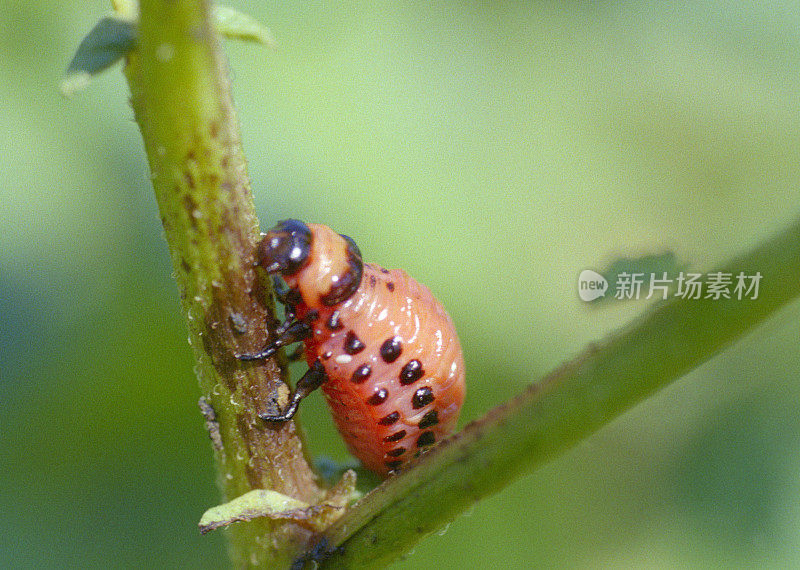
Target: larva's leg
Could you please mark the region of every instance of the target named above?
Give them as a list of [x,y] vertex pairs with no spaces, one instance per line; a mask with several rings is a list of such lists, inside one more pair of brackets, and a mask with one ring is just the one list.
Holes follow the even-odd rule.
[[300,401],[322,385],[327,378],[326,372],[319,360],[316,360],[309,369],[297,383],[294,391],[290,399],[289,406],[281,413],[277,415],[261,414],[259,416],[262,420],[270,422],[279,422],[286,421],[292,418],[297,411]]
[[276,298],[285,308],[284,322],[278,328],[277,332],[279,334],[288,327],[295,318],[296,310],[296,306],[301,300],[299,293],[296,289],[290,289],[278,276],[272,275],[273,284],[273,288]]
[[292,343],[301,341],[309,337],[311,333],[311,326],[307,323],[303,321],[294,321],[283,330],[279,334],[278,338],[259,352],[254,354],[237,354],[236,358],[243,361],[249,361],[266,359],[272,356],[281,348]]
[[305,348],[304,344],[298,344],[296,348],[292,352],[287,355],[288,362],[296,362],[302,360],[304,356]]

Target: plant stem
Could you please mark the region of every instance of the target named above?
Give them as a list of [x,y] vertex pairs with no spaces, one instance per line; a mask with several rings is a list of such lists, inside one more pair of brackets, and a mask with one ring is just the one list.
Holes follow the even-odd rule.
[[328,547],[343,546],[321,565],[325,568],[368,568],[385,566],[429,533],[442,526],[483,497],[498,491],[517,477],[558,456],[628,409],[705,361],[752,329],[800,294],[800,220],[779,235],[719,270],[736,276],[741,270],[747,275],[762,274],[758,299],[687,300],[675,297],[651,308],[637,321],[563,365],[516,398],[495,409],[422,457],[416,466],[399,477],[391,479],[364,498],[325,533]]
[[[219,483],[226,501],[253,489],[270,489],[313,504],[321,495],[302,449],[300,438],[292,421],[277,428],[267,428],[257,415],[281,387],[282,371],[273,362],[242,365],[233,354],[256,351],[266,345],[266,325],[273,323],[271,287],[253,270],[252,252],[259,234],[224,61],[209,18],[209,3],[202,0],[141,0],[138,45],[128,57],[125,72],[152,173],[153,184],[197,364],[196,370],[204,400],[204,413],[214,436]],[[236,566],[285,567],[308,538],[309,531],[288,520],[261,520],[233,525],[229,531],[232,558]]]

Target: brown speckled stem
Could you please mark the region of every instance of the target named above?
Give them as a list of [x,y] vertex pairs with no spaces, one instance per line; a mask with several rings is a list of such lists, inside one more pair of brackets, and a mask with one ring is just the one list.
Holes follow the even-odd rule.
[[[234,110],[231,102],[227,70],[209,20],[209,2],[198,0],[142,0],[138,44],[129,56],[125,70],[132,94],[131,100],[144,141],[165,234],[197,364],[196,369],[203,398],[200,406],[211,430],[223,500],[229,500],[257,488],[274,490],[312,504],[319,498],[320,489],[302,451],[301,441],[292,421],[269,427],[258,417],[282,380],[282,370],[272,362],[239,363],[233,354],[255,352],[267,343],[265,324],[273,323],[271,287],[254,271],[252,253],[259,234]],[[264,519],[233,525],[229,531],[233,561],[238,566],[285,567],[308,537],[308,531],[290,521]],[[198,516],[206,505],[198,505]]]

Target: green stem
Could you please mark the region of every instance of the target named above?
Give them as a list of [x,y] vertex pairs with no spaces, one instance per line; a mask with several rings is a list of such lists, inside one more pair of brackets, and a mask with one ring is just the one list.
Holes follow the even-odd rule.
[[[292,421],[277,429],[268,429],[256,415],[281,386],[282,372],[274,363],[243,365],[234,358],[236,352],[254,352],[266,344],[266,325],[274,320],[269,284],[263,283],[253,268],[252,252],[259,234],[223,57],[209,19],[209,3],[201,0],[142,0],[137,48],[129,54],[125,71],[131,90],[131,101],[141,130],[152,173],[153,184],[194,351],[200,387],[205,400],[204,411],[214,436],[219,482],[226,502],[253,489],[270,489],[312,504],[321,496]],[[285,567],[309,536],[309,531],[291,521],[263,519],[230,527],[232,559],[237,566]]]
[[590,348],[511,401],[495,409],[421,458],[416,467],[376,489],[334,524],[325,535],[329,546],[342,546],[322,566],[326,568],[360,568],[384,566],[483,497],[495,492],[516,478],[564,452],[626,410],[705,361],[749,331],[800,294],[800,220],[784,232],[719,270],[728,273],[762,274],[758,299],[685,300],[676,297],[655,306],[630,326]]

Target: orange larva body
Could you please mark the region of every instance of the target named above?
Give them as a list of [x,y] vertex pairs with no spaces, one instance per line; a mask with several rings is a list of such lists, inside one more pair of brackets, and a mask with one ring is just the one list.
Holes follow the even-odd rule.
[[[302,266],[283,278],[295,295],[293,306],[297,322],[308,323],[305,351],[309,366],[325,369],[320,382],[338,428],[350,451],[369,469],[382,475],[400,469],[406,462],[450,433],[455,426],[465,393],[462,351],[451,319],[426,286],[416,282],[401,270],[387,270],[372,264],[361,264],[359,252],[352,242],[322,225],[306,224],[311,237]],[[272,233],[286,232],[287,221],[275,228]],[[261,263],[275,259],[274,247]]]
[[[322,386],[339,430],[350,450],[370,470],[384,474],[401,466],[420,451],[446,436],[454,429],[464,398],[464,369],[461,349],[451,319],[426,287],[414,281],[402,270],[388,271],[373,265],[365,265],[361,285],[353,296],[333,310],[322,312],[313,329],[313,337],[305,342],[309,364],[319,357],[329,378]],[[328,326],[334,310],[339,312],[337,331]]]

